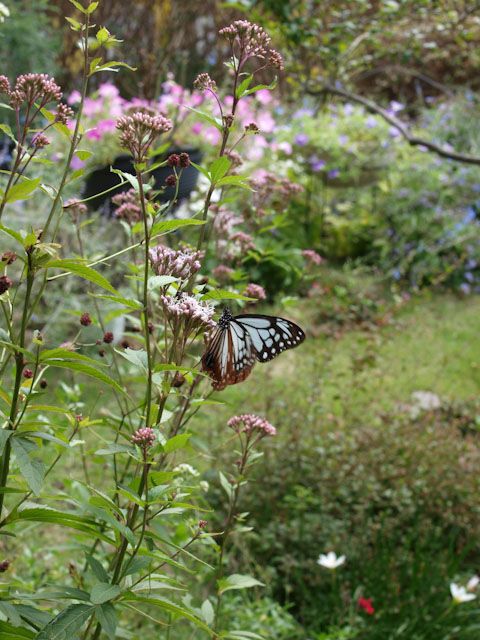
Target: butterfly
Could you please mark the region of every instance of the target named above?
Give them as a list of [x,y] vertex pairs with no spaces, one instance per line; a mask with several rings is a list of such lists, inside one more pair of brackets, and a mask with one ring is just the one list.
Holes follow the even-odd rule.
[[304,341],[305,335],[302,329],[291,321],[278,317],[256,314],[246,314],[234,316],[225,307],[216,327],[211,335],[205,352],[202,358],[202,370],[208,373],[212,379],[212,385],[215,390],[223,390],[226,386],[238,383],[246,379],[250,373],[256,361],[265,362],[273,359],[283,351],[297,346]]

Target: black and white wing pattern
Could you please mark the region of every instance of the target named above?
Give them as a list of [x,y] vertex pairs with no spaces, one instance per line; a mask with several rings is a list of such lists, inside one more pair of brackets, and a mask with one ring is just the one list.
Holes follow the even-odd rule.
[[214,388],[220,390],[229,385],[238,383],[246,379],[250,373],[256,361],[266,362],[274,358],[283,351],[298,346],[305,338],[305,334],[300,327],[286,319],[270,316],[255,314],[245,314],[233,317],[225,308],[211,337],[206,350],[202,358],[202,369],[210,374]]

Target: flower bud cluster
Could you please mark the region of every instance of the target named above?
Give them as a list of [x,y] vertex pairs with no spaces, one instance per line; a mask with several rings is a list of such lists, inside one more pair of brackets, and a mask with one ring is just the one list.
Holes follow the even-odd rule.
[[190,249],[174,250],[164,245],[159,244],[155,247],[151,248],[149,254],[152,267],[156,275],[168,275],[182,279],[188,279],[193,275],[198,272],[201,266],[202,252],[196,251]]
[[166,296],[161,296],[161,301],[166,315],[170,321],[180,320],[184,321],[188,332],[194,329],[202,329],[206,330],[214,328],[216,324],[213,319],[214,310],[213,307],[198,300],[194,297],[185,293],[183,293],[176,297]]
[[172,129],[172,121],[162,115],[145,111],[136,111],[129,115],[121,116],[117,121],[116,127],[120,132],[120,141],[122,146],[130,151],[133,157],[135,162],[141,162],[145,160],[147,155],[148,150],[156,138],[160,135]]
[[274,426],[273,426],[265,419],[253,414],[242,414],[231,418],[228,422],[227,425],[237,433],[243,433],[249,434],[257,433],[260,437],[269,436],[274,436],[277,432]]
[[140,203],[140,199],[138,194],[133,188],[125,192],[119,193],[112,197],[112,201],[117,207],[114,213],[116,218],[124,220],[129,224],[133,224],[141,220],[142,214]]

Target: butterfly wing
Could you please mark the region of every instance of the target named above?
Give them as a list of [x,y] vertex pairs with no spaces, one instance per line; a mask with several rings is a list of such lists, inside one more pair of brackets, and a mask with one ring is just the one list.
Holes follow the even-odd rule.
[[213,387],[217,390],[223,390],[226,386],[238,383],[246,379],[250,373],[256,361],[256,353],[249,334],[240,324],[232,320],[226,328],[218,327],[213,334],[206,351],[202,358],[202,369],[209,374],[213,381]]
[[249,336],[256,354],[257,359],[261,362],[266,362],[273,359],[285,350],[296,347],[304,341],[305,335],[303,331],[299,326],[292,322],[283,318],[278,317],[254,314],[244,314],[235,317],[234,323],[241,325]]

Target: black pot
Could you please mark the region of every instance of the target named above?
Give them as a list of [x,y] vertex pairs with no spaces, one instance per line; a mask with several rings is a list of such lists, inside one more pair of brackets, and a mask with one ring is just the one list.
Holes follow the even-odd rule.
[[15,144],[9,137],[5,136],[0,136],[0,170],[8,171],[12,168],[13,153],[15,148]]
[[[83,194],[83,198],[89,198],[109,189],[122,182],[122,177],[110,171],[110,166],[94,171],[87,176]],[[183,170],[178,186],[177,207],[181,200],[187,199],[195,188],[198,180],[198,170],[191,165]],[[156,189],[163,189],[157,199],[162,202],[167,202],[175,196],[176,187],[165,187],[165,179],[175,172],[172,168],[165,166],[157,169],[152,172]],[[99,195],[88,202],[90,208],[94,210],[102,208],[108,215],[111,211],[111,198],[118,193],[127,191],[131,188],[130,183],[119,187],[106,194]],[[165,156],[156,159],[161,162],[173,153],[179,154],[183,152],[188,153],[191,160],[198,165],[202,159],[202,152],[197,148],[185,149],[170,148]],[[112,166],[114,168],[130,174],[135,174],[132,157],[123,155],[116,158]]]

